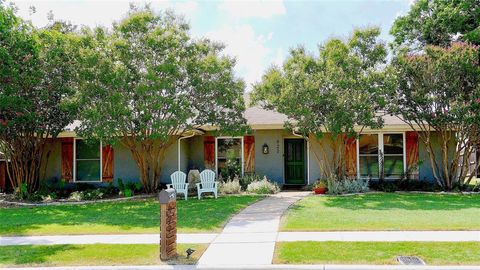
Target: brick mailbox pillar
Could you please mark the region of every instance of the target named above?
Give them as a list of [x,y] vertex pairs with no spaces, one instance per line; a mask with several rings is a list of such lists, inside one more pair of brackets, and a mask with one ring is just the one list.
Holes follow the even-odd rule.
[[176,195],[176,191],[173,189],[162,190],[159,194],[160,210],[161,213],[160,218],[160,259],[163,260],[168,260],[177,255],[176,251],[177,229],[177,218]]

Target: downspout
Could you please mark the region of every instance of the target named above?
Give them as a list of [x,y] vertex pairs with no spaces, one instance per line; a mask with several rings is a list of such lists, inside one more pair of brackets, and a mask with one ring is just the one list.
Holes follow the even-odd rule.
[[177,146],[178,154],[178,171],[181,171],[181,140],[185,139],[190,138],[196,135],[195,133],[190,134],[192,135],[183,136],[185,137],[180,137],[178,140],[178,148]]
[[310,147],[309,138],[305,139],[306,138],[302,135],[295,133],[295,132],[293,129],[292,134],[295,136],[300,137],[304,139],[306,140],[307,144],[307,185],[311,184],[310,183]]

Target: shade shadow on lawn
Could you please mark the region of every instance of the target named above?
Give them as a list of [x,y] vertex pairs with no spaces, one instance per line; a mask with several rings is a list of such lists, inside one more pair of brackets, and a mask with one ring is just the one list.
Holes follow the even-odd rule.
[[[0,234],[5,235],[40,234],[118,233],[124,232],[139,233],[158,233],[160,221],[159,214],[159,202],[155,199],[133,201],[111,202],[103,202],[80,205],[61,205],[24,208],[8,208],[0,209],[0,216],[2,220],[0,224]],[[262,198],[257,196],[226,196],[216,199],[208,198],[200,200],[192,199],[187,201],[179,200],[177,206],[178,230],[182,232],[217,231],[222,227],[229,217],[255,201]]]
[[48,257],[53,256],[59,253],[72,250],[78,250],[78,248],[71,245],[50,245],[48,246],[21,246],[21,249],[15,246],[0,247],[3,252],[0,253],[0,264],[13,265],[24,265],[43,264],[49,261]]
[[[203,253],[207,246],[203,244],[177,244],[177,255],[168,261],[160,261],[159,256],[159,244],[88,244],[86,245],[48,245],[34,246],[30,245],[14,246],[0,246],[0,267],[5,266],[63,266],[116,265],[143,265],[166,264],[195,264]],[[195,251],[188,259],[186,253],[187,248],[193,248]]]

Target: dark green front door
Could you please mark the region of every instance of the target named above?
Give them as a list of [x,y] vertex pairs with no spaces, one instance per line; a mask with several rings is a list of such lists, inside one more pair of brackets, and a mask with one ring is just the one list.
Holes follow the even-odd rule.
[[285,139],[284,143],[284,147],[285,155],[284,153],[285,167],[285,184],[305,184],[305,156],[304,149],[305,151],[304,143],[304,139]]

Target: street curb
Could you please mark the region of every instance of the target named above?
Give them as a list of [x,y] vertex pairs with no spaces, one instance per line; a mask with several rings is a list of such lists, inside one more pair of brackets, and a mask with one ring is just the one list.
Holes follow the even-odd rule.
[[210,269],[214,270],[221,269],[244,269],[248,270],[267,269],[293,270],[296,269],[305,270],[309,269],[316,270],[480,270],[480,266],[423,266],[413,265],[409,266],[405,265],[328,265],[296,265],[274,264],[272,265],[238,265],[234,266],[226,265],[164,265],[136,266],[84,266],[62,267],[40,267],[0,268],[0,269],[11,270],[62,270],[124,270],[165,270],[169,269],[184,270],[199,270]]

